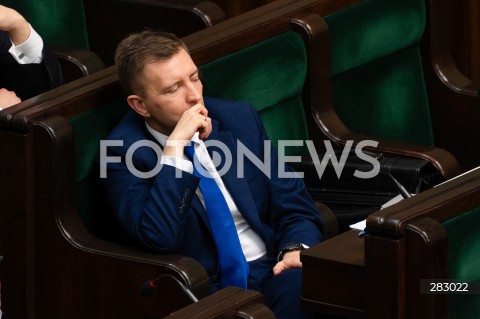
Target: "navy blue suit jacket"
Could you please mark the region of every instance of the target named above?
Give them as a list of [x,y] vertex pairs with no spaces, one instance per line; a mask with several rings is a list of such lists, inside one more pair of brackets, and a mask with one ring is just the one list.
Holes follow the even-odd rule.
[[43,61],[39,64],[19,64],[11,55],[8,51],[12,45],[7,32],[0,31],[0,87],[14,92],[22,101],[35,96],[63,84],[63,75],[59,64],[52,52],[44,44],[43,53]]
[[[214,282],[219,270],[216,251],[205,210],[195,194],[199,181],[194,175],[182,171],[180,178],[176,177],[177,169],[171,166],[164,165],[155,177],[148,179],[139,178],[130,173],[125,163],[125,156],[129,147],[139,140],[148,140],[156,143],[145,127],[144,119],[131,110],[111,133],[108,140],[123,140],[123,147],[108,147],[108,156],[121,156],[122,163],[108,163],[107,177],[104,181],[108,197],[116,215],[130,236],[150,248],[158,252],[182,254],[193,258],[201,263]],[[275,257],[283,246],[292,242],[313,245],[321,240],[322,221],[301,178],[278,178],[278,159],[276,151],[271,147],[271,178],[268,177],[248,159],[244,159],[244,177],[237,177],[237,140],[244,144],[250,151],[263,161],[264,157],[264,143],[268,138],[257,112],[250,106],[243,103],[205,98],[205,104],[212,119],[213,130],[206,141],[218,141],[226,145],[232,153],[233,165],[222,178],[240,211],[251,227],[264,240],[269,257]],[[157,164],[157,154],[149,147],[140,147],[133,154],[132,161],[137,171],[150,172]]]

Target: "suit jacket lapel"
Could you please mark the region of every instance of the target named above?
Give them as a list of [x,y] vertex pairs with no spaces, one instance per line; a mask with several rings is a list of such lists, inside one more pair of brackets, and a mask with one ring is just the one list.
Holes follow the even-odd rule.
[[[206,211],[204,207],[198,197],[199,196],[193,196],[191,204],[191,206],[195,212],[199,215],[210,231],[211,231],[210,226],[210,225]],[[142,127],[146,138],[157,144],[163,149],[163,147],[158,141],[149,131],[146,127],[145,123],[146,122],[142,121]],[[151,152],[151,156],[155,158],[156,160],[156,155],[152,150],[146,149]]]

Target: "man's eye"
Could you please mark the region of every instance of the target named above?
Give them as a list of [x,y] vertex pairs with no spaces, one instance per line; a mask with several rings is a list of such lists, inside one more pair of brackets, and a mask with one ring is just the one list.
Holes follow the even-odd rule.
[[173,86],[175,87],[172,87],[166,90],[165,93],[176,93],[174,92],[178,91],[178,88],[180,87],[177,86]]

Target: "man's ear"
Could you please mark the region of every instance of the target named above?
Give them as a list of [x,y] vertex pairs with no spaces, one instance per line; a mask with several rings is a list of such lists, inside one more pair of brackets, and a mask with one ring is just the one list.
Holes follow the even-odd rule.
[[141,116],[145,118],[149,118],[150,114],[146,108],[145,104],[141,96],[135,95],[131,95],[127,97],[127,101],[131,108],[137,113]]

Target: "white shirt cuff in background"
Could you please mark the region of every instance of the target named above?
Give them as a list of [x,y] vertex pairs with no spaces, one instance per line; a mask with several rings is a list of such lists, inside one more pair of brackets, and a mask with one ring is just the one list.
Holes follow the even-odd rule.
[[21,44],[16,46],[13,42],[9,52],[13,57],[19,64],[38,64],[42,62],[43,40],[34,29],[30,25],[30,34],[28,38],[25,42]]

